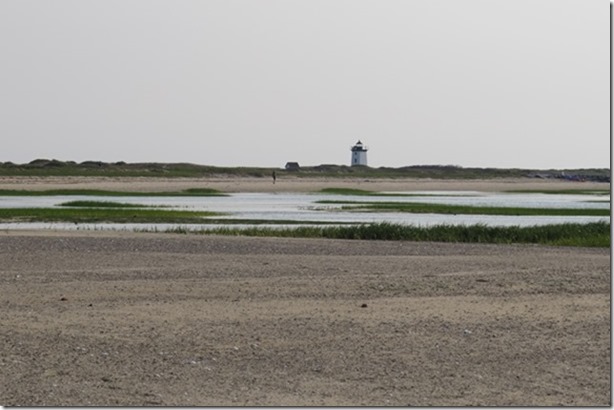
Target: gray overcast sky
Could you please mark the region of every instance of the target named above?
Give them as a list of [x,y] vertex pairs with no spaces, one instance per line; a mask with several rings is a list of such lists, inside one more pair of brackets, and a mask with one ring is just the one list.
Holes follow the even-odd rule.
[[604,0],[90,0],[3,0],[0,4],[0,161],[28,162],[36,158],[141,162],[184,162],[230,166],[282,166],[289,160],[305,165],[349,164],[350,146],[360,138],[369,148],[369,166],[397,166],[431,164],[489,167],[549,168],[610,167],[610,2]]

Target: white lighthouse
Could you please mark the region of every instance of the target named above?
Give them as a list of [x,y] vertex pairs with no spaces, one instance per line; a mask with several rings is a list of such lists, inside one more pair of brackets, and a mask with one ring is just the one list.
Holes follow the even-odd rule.
[[367,167],[367,152],[368,148],[362,144],[360,139],[355,145],[351,147],[352,156],[351,157],[351,166],[362,165]]

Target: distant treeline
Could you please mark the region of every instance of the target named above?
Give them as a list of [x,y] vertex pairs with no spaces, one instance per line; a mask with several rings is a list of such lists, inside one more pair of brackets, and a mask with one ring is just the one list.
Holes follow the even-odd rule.
[[186,163],[139,163],[88,161],[79,163],[72,161],[62,161],[55,159],[37,159],[25,164],[17,164],[10,162],[0,162],[0,176],[94,176],[185,177],[238,176],[253,177],[271,177],[273,170],[279,178],[289,174],[295,177],[353,177],[376,178],[414,178],[459,179],[530,178],[551,178],[584,181],[610,182],[611,173],[610,168],[546,170],[491,168],[467,168],[451,165],[415,165],[396,168],[386,167],[373,168],[364,166],[328,165],[306,166],[291,171],[283,168],[249,167],[219,167]]

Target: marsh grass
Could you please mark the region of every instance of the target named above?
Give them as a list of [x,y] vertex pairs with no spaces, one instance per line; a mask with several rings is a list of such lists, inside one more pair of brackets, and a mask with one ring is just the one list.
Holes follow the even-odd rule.
[[103,201],[70,201],[68,202],[61,203],[57,206],[68,207],[76,207],[99,208],[154,208],[160,206],[155,206],[140,204],[121,203],[117,202]]
[[530,216],[536,215],[549,216],[610,216],[610,209],[583,209],[561,208],[530,208],[508,207],[496,207],[453,205],[406,202],[361,202],[323,200],[315,202],[319,204],[332,204],[345,205],[340,208],[348,211],[393,212],[448,214],[497,215]]
[[254,227],[245,229],[236,229],[225,227],[199,232],[206,234],[275,237],[321,238],[363,240],[396,240],[438,242],[509,244],[518,243],[564,246],[599,247],[610,247],[610,224],[603,222],[584,224],[564,224],[528,227],[491,227],[483,225],[460,226],[452,225],[441,225],[430,227],[417,227],[386,223],[366,224],[351,226],[311,227],[300,227],[284,229],[275,229]]
[[385,193],[374,191],[364,190],[360,189],[346,188],[338,188],[333,187],[329,188],[324,188],[317,192],[323,194],[334,195],[357,196],[366,196],[389,197],[413,197],[417,196],[424,197],[437,196],[439,195],[427,194],[398,193]]
[[179,192],[179,193],[184,195],[187,196],[227,196],[227,194],[225,194],[219,191],[212,188],[189,188],[184,190]]
[[318,192],[324,194],[339,195],[360,196],[372,196],[381,195],[377,193],[377,192],[359,189],[347,188],[338,188],[333,187],[329,188],[323,188]]
[[231,219],[221,218],[208,218],[205,222],[208,224],[233,225],[352,225],[352,222],[319,221],[284,220],[282,219],[243,219],[235,218]]
[[318,221],[276,220],[260,219],[243,219],[215,218],[224,215],[223,213],[201,211],[171,210],[156,206],[148,207],[144,205],[119,203],[99,201],[73,201],[61,204],[65,208],[0,208],[0,222],[54,222],[77,223],[169,223],[239,225],[315,225],[350,224],[342,222]]
[[228,196],[226,194],[214,189],[206,188],[191,188],[186,190],[178,191],[148,192],[128,191],[115,191],[101,190],[79,189],[32,190],[0,190],[0,196],[90,196],[137,197],[169,197],[214,196]]
[[503,191],[509,193],[515,193],[538,194],[551,194],[574,195],[610,195],[610,190],[593,190],[571,189],[566,189],[564,190],[509,190]]
[[0,221],[5,222],[53,222],[86,223],[106,222],[121,223],[204,223],[206,217],[217,216],[221,214],[212,212],[154,209],[112,208],[99,208],[0,208]]

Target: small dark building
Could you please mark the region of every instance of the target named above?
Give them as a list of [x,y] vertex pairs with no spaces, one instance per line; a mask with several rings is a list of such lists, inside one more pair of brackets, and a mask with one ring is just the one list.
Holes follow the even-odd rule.
[[290,171],[299,171],[300,169],[300,167],[298,163],[296,162],[287,162],[285,166],[285,170]]

